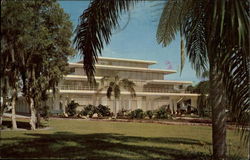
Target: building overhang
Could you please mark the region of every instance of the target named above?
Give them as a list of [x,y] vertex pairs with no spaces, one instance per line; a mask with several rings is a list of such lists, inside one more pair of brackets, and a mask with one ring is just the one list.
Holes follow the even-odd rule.
[[[147,92],[136,92],[136,95],[139,96],[166,96],[181,97],[179,96],[188,97],[196,97],[200,96],[200,94],[188,93],[163,93]],[[78,90],[60,90],[59,92],[63,94],[80,94],[87,95],[91,94],[93,95],[97,93],[98,92],[94,91]],[[130,92],[121,92],[121,95],[130,95]],[[104,91],[98,93],[100,95],[106,95],[106,92]]]
[[[87,76],[75,75],[66,75],[62,77],[64,78],[62,79],[69,80],[80,80],[87,81],[88,80]],[[101,77],[97,77],[96,75],[95,79],[97,80],[101,80],[103,78]]]
[[[103,57],[98,57],[98,60],[105,60],[110,61],[114,61],[118,62],[116,61],[125,62],[130,62],[141,63],[150,65],[158,63],[155,61],[142,60],[132,59],[118,58]],[[80,61],[77,63],[81,63],[84,61]]]
[[[133,67],[121,66],[107,65],[103,65],[97,64],[94,66],[98,69],[102,69],[119,70],[131,71],[146,72],[153,72],[158,73],[169,74],[176,73],[176,71],[175,70],[171,70],[155,69],[145,68]],[[81,67],[82,69],[83,65],[84,64],[79,63],[69,63],[69,67],[73,68],[74,67]]]
[[168,80],[149,80],[148,79],[147,84],[181,84],[179,85],[184,84],[190,84],[191,86],[192,82],[190,81],[182,81]]

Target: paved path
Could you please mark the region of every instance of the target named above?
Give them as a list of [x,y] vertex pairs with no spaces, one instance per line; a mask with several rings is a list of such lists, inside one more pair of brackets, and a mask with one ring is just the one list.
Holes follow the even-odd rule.
[[[29,116],[21,115],[16,114],[16,118],[20,118],[29,119],[30,117]],[[5,117],[9,117],[10,118],[12,114],[10,113],[4,113],[3,116]]]

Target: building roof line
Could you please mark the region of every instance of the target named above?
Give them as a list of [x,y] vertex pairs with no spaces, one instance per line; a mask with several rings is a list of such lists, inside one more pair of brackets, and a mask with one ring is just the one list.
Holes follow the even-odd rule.
[[[87,76],[77,75],[64,75],[63,78],[66,79],[73,79],[71,80],[75,79],[86,80],[88,79]],[[95,79],[98,80],[102,79],[104,77],[95,76]]]
[[[155,64],[158,62],[154,61],[144,60],[132,59],[118,58],[104,57],[98,57],[99,60],[109,60],[116,61],[131,62],[141,63],[148,64]],[[78,62],[78,63],[82,63],[82,60]]]
[[[167,74],[176,73],[176,70],[170,70],[156,69],[146,68],[134,67],[120,66],[108,65],[104,65],[96,64],[95,67],[98,68],[106,69],[121,70],[125,70],[138,71],[153,72],[157,72]],[[83,64],[75,63],[69,63],[69,67],[83,67]]]
[[192,81],[182,81],[168,80],[148,80],[147,83],[152,84],[164,84],[168,83],[177,84],[192,84]]

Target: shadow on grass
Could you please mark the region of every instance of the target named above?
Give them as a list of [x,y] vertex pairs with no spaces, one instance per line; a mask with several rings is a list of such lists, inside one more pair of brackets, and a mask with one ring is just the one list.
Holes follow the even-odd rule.
[[[30,126],[29,122],[21,121],[16,121],[17,123],[17,128],[20,129],[25,129],[30,130],[31,127]],[[12,128],[12,122],[9,120],[5,120],[2,122],[2,126],[4,126],[8,128]],[[41,124],[39,128],[43,128],[47,127],[47,125]]]
[[[63,158],[67,159],[71,158],[92,159],[117,159],[121,160],[130,159],[146,159],[150,160],[155,159],[162,159],[185,160],[206,159],[210,156],[200,153],[196,152],[189,152],[182,148],[178,149],[169,148],[158,144],[180,144],[201,145],[199,141],[191,139],[179,138],[150,138],[127,136],[122,135],[118,134],[104,133],[96,134],[76,134],[69,132],[57,132],[53,134],[35,134],[37,133],[25,134],[33,137],[29,138],[3,138],[2,141],[9,141],[7,140],[15,141],[15,143],[5,145],[1,147],[1,154],[2,158]],[[145,145],[148,141],[151,145]],[[152,146],[152,145],[157,144],[157,146]]]
[[[30,125],[29,122],[17,121],[17,128],[24,129],[30,129]],[[12,122],[9,120],[4,120],[2,123],[2,125],[8,128],[12,128]]]

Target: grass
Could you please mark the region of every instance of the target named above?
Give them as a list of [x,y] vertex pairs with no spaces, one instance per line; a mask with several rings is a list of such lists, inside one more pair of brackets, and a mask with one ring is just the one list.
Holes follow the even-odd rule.
[[[99,121],[73,120],[65,119],[67,120],[52,119],[46,124],[51,128],[47,130],[42,130],[44,129],[33,131],[28,130],[8,131],[1,131],[1,158],[59,158],[104,159],[117,159],[121,160],[126,159],[132,160],[141,159],[145,160],[158,159],[193,160],[198,159],[203,160],[210,159],[211,153],[211,127],[204,126],[172,125],[155,124],[147,123],[123,122],[109,122]],[[229,147],[231,157],[239,157],[243,159],[247,157],[247,147],[244,148],[240,142],[239,136],[232,130],[228,130],[228,144],[234,144]],[[26,119],[18,122],[18,127],[27,127],[28,125]],[[10,121],[6,119],[3,124],[9,125]]]

